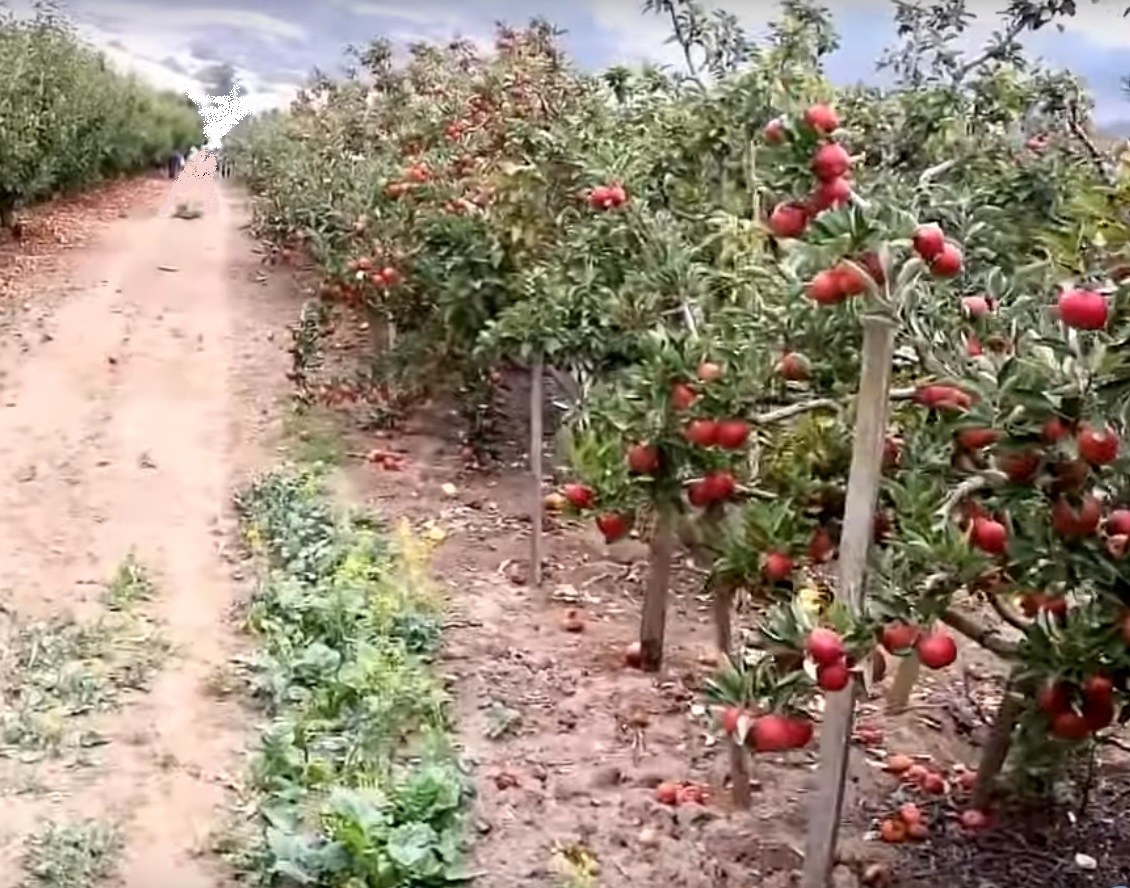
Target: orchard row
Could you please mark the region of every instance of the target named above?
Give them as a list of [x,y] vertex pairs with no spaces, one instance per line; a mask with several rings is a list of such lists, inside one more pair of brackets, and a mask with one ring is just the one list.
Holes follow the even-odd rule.
[[194,104],[182,94],[158,92],[136,78],[115,72],[102,54],[82,41],[64,20],[44,12],[29,20],[0,12],[0,171],[0,227],[11,227],[18,207],[60,193],[81,188],[108,177],[145,170],[164,162],[171,152],[202,141],[202,121]]
[[[1128,330],[1123,275],[1130,229],[1113,210],[1128,188],[1079,136],[1087,99],[1071,77],[986,56],[960,75],[938,69],[932,87],[909,81],[885,93],[832,87],[820,74],[831,23],[807,7],[790,12],[756,53],[721,56],[709,86],[652,71],[587,76],[569,65],[549,26],[500,31],[495,53],[483,54],[466,44],[415,48],[406,67],[396,67],[386,43],[369,47],[366,77],[320,85],[287,115],[248,124],[237,150],[245,176],[259,195],[259,226],[288,256],[303,252],[323,275],[321,298],[334,312],[361,311],[380,336],[385,378],[458,367],[464,384],[486,383],[501,360],[556,369],[580,392],[568,416],[569,475],[546,503],[592,515],[609,542],[636,530],[650,539],[652,580],[629,662],[658,670],[672,550],[681,545],[706,571],[721,648],[730,658],[713,685],[722,730],[731,738],[735,798],[749,797],[743,749],[777,751],[810,743],[814,694],[842,695],[883,673],[882,647],[900,660],[892,705],[910,693],[914,663],[939,670],[955,662],[960,634],[1001,657],[1011,702],[1000,712],[1021,773],[1033,747],[1054,759],[1112,729],[1130,699],[1130,492],[1123,439],[1130,371],[1118,348]],[[848,580],[856,558],[863,599],[815,607],[803,594],[814,569],[836,559]],[[752,594],[763,606],[753,639],[735,638],[729,611],[738,591]],[[979,806],[996,783],[995,765],[980,775]],[[360,372],[352,390],[372,389],[379,381]]]

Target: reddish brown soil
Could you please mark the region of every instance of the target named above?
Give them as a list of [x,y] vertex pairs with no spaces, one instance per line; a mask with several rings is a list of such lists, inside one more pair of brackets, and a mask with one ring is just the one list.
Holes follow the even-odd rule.
[[[206,851],[229,816],[230,790],[254,727],[220,682],[244,642],[229,614],[238,597],[225,516],[233,487],[276,460],[269,421],[284,386],[286,292],[271,292],[262,284],[252,243],[240,231],[246,219],[245,201],[202,176],[180,191],[212,210],[194,221],[162,217],[158,210],[172,183],[154,178],[118,183],[88,196],[31,210],[19,242],[0,246],[0,285],[10,298],[0,301],[0,457],[8,475],[0,489],[0,530],[6,543],[0,556],[0,708],[7,726],[35,681],[48,688],[49,713],[31,712],[24,733],[5,732],[0,750],[0,794],[5,805],[0,837],[0,886],[31,885],[24,849],[50,823],[66,827],[82,819],[115,836],[114,850],[100,852],[122,888],[216,888],[230,883],[229,873]],[[109,691],[112,659],[120,654],[146,664],[146,678],[123,683],[113,705],[79,705],[70,696],[77,665],[63,643],[43,644],[20,659],[13,638],[30,621],[74,617],[92,625],[115,609],[104,600],[104,584],[131,553],[152,581],[151,593],[129,606],[129,633],[149,632],[140,646],[118,632],[105,634],[84,668],[82,686]],[[57,751],[39,739],[61,721],[64,728]],[[49,864],[58,845],[31,852],[36,866]],[[79,885],[69,877],[41,883]]]
[[11,297],[25,291],[32,275],[58,270],[71,250],[83,248],[110,222],[127,217],[139,207],[148,206],[161,199],[170,189],[170,181],[155,175],[113,180],[82,193],[34,206],[21,213],[15,235],[0,229],[0,297]]

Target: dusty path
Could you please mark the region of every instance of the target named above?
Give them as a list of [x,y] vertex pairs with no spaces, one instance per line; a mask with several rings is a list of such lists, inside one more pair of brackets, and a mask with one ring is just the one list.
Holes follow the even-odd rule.
[[[28,846],[40,867],[113,873],[110,883],[133,888],[211,888],[225,884],[223,874],[201,853],[221,819],[226,787],[238,772],[247,716],[218,692],[224,666],[239,644],[228,617],[235,593],[228,559],[227,506],[237,478],[262,460],[267,415],[285,358],[267,323],[286,324],[286,307],[266,313],[267,289],[254,283],[255,259],[240,226],[244,220],[242,203],[206,176],[178,183],[178,198],[202,203],[207,215],[191,221],[158,214],[165,191],[105,229],[99,243],[72,261],[70,289],[48,313],[49,293],[0,335],[0,463],[9,476],[0,489],[0,601],[5,612],[4,710],[0,728],[0,888],[16,888],[29,879]],[[54,870],[27,884],[72,884]],[[76,613],[79,624],[33,623]]]

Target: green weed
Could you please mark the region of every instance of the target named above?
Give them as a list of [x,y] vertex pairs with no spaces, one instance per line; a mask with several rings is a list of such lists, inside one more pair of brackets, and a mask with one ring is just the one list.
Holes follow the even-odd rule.
[[250,770],[261,827],[253,854],[236,857],[265,884],[281,879],[328,888],[361,885],[388,888],[430,888],[466,878],[459,866],[462,837],[461,813],[469,790],[447,742],[446,694],[429,662],[439,640],[440,608],[429,581],[423,549],[404,527],[394,532],[362,516],[337,514],[318,475],[308,472],[273,472],[236,498],[247,543],[261,555],[266,568],[247,613],[248,627],[259,643],[248,668],[250,688],[271,717]]
[[84,716],[116,708],[128,692],[148,690],[150,680],[170,652],[167,642],[150,622],[130,609],[133,603],[150,598],[154,589],[144,569],[131,555],[107,585],[104,598],[111,611],[92,621],[80,621],[67,615],[48,620],[13,619],[0,635],[0,698],[4,703],[0,716],[0,754],[26,762],[69,749],[97,746],[104,741],[90,729]]
[[112,611],[125,611],[138,603],[152,600],[155,590],[155,585],[146,566],[139,561],[132,551],[122,562],[106,587],[103,599],[106,606]]
[[48,822],[39,831],[28,836],[25,841],[22,865],[26,877],[23,883],[24,888],[91,888],[114,875],[123,845],[119,831],[115,826],[97,821],[87,820],[64,824]]

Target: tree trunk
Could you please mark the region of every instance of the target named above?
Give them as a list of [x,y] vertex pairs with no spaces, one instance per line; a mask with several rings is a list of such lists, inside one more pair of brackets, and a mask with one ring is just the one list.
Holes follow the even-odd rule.
[[4,196],[0,196],[0,228],[6,231],[10,231],[14,229],[16,222],[16,202],[14,198]]
[[[733,662],[732,617],[734,590],[729,584],[723,584],[711,590],[711,600],[714,619],[716,642],[719,653],[728,661]],[[731,796],[734,807],[740,810],[748,810],[752,803],[748,757],[743,745],[734,736],[726,736],[726,742],[730,765]]]
[[1012,679],[1006,685],[1005,690],[979,763],[972,803],[975,808],[984,809],[989,804],[995,784],[1009,753],[1013,730],[1022,710],[1022,702],[1012,691]]
[[671,566],[675,543],[674,526],[674,515],[668,506],[660,510],[654,535],[650,545],[650,562],[644,602],[641,613],[640,634],[641,664],[645,672],[658,672],[662,666]]
[[711,601],[715,631],[716,645],[720,654],[724,657],[732,659],[732,613],[734,597],[734,590],[727,584],[723,584],[711,589]]

